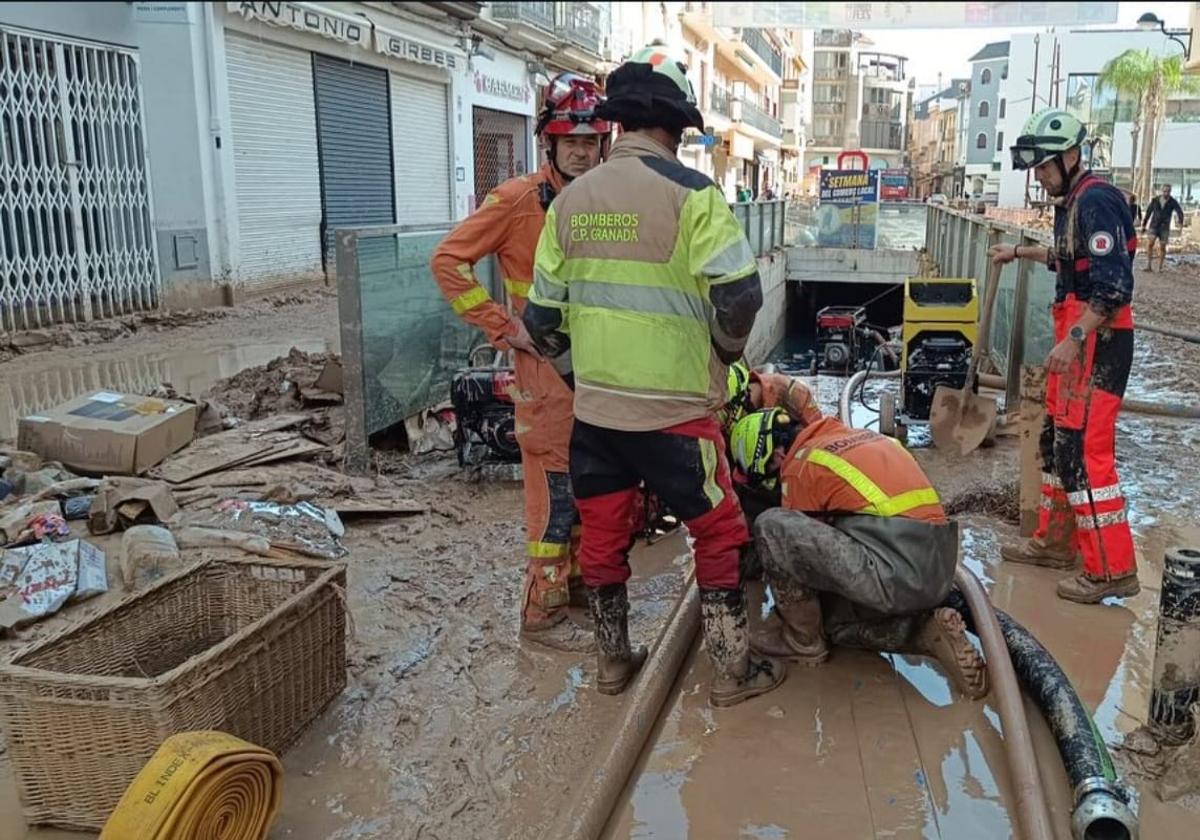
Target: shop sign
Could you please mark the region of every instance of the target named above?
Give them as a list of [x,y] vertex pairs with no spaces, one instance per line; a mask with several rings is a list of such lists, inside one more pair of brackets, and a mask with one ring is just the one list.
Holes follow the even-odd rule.
[[290,28],[364,48],[369,48],[372,25],[368,20],[355,21],[328,10],[302,3],[290,2],[228,2],[226,8],[231,13],[239,14],[248,19],[261,21],[270,25]]
[[375,32],[375,49],[378,53],[403,60],[454,70],[457,66],[457,56],[453,53],[412,39],[398,34],[378,29]]
[[516,83],[481,73],[477,71],[474,75],[475,86],[478,93],[484,94],[517,102],[528,103],[532,95],[528,85]]

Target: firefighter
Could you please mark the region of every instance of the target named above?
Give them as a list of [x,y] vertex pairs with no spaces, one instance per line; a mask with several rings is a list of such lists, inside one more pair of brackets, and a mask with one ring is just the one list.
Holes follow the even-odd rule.
[[1087,134],[1084,125],[1066,110],[1046,109],[1030,117],[1011,151],[1014,170],[1031,169],[1047,194],[1056,197],[1054,247],[1002,244],[991,247],[991,257],[998,264],[1021,258],[1045,262],[1057,273],[1053,319],[1056,344],[1046,359],[1046,412],[1039,446],[1043,465],[1041,505],[1037,530],[1026,543],[1004,546],[1001,554],[1007,561],[1073,570],[1082,554],[1082,572],[1059,582],[1056,593],[1062,598],[1081,603],[1097,603],[1107,597],[1129,597],[1139,592],[1132,536],[1115,467],[1115,425],[1133,359],[1133,260],[1138,245],[1129,206],[1119,190],[1081,167],[1079,146]]
[[814,422],[822,416],[816,400],[808,386],[801,379],[776,372],[762,369],[751,370],[743,360],[730,365],[727,381],[727,402],[718,415],[728,434],[737,421],[749,413],[758,409],[780,407],[791,416],[809,423]]
[[947,519],[936,492],[914,458],[899,442],[869,430],[850,429],[832,416],[811,421],[789,417],[781,408],[753,411],[736,424],[731,443],[732,461],[754,480],[779,480],[783,505],[760,514],[753,528],[757,552],[774,597],[776,621],[753,636],[755,651],[808,666],[822,663],[829,656],[828,640],[839,646],[931,656],[938,660],[961,692],[974,699],[986,694],[986,673],[982,660],[967,637],[962,617],[954,610],[940,606],[952,586],[958,551],[958,526]]
[[523,318],[534,340],[574,384],[576,420],[571,445],[571,476],[582,519],[581,563],[595,621],[598,656],[597,690],[610,694],[621,693],[645,660],[645,647],[631,647],[627,627],[630,527],[640,481],[686,524],[694,543],[696,581],[700,588],[703,630],[715,677],[708,698],[714,706],[729,706],[777,687],[786,676],[782,664],[750,655],[745,602],[739,574],[739,553],[750,537],[731,483],[722,430],[714,413],[725,403],[727,365],[740,358],[763,298],[755,256],[719,189],[708,178],[680,164],[675,155],[685,127],[704,127],[685,69],[658,45],[641,50],[608,77],[607,100],[598,113],[624,127],[605,163],[567,187],[549,211],[537,252],[534,289]]
[[[595,115],[602,98],[594,82],[565,72],[549,83],[536,131],[545,143],[547,160],[537,172],[505,181],[489,194],[480,207],[441,242],[430,261],[435,280],[456,314],[480,330],[497,349],[514,351],[516,437],[521,450],[524,476],[527,558],[521,601],[521,635],[559,650],[592,650],[591,634],[568,620],[567,604],[586,605],[581,578],[571,576],[578,516],[571,490],[567,459],[573,418],[571,391],[533,344],[520,318],[532,284],[534,249],[550,203],[566,184],[599,164],[610,129],[608,122]],[[475,276],[474,266],[491,253],[497,256],[512,311],[492,299]]]

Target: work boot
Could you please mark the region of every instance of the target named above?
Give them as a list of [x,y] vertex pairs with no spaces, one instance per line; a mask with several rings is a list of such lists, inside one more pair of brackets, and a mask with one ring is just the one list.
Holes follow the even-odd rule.
[[770,691],[782,684],[786,676],[786,667],[783,663],[767,658],[751,657],[747,616],[742,590],[738,589],[701,589],[702,626],[706,647],[715,673],[709,697],[710,704],[716,707],[728,707]]
[[521,609],[521,637],[527,640],[551,649],[568,652],[589,653],[595,650],[595,643],[591,633],[569,619],[567,608],[569,598],[566,563],[531,559],[526,568]]
[[965,622],[957,611],[946,606],[931,611],[912,641],[902,652],[931,657],[937,660],[960,693],[972,700],[983,698],[988,692],[987,669],[981,656],[966,634]]
[[1061,580],[1057,585],[1057,594],[1060,598],[1082,604],[1096,604],[1109,597],[1131,597],[1140,593],[1140,586],[1136,571],[1126,575],[1108,580],[1092,578],[1086,574],[1081,574]]
[[797,586],[780,587],[773,584],[772,588],[775,595],[775,620],[752,635],[750,645],[753,652],[803,665],[812,666],[821,664],[828,658],[829,650],[822,629],[822,617],[818,594],[807,587]]
[[1069,570],[1077,567],[1080,562],[1080,556],[1073,546],[1036,537],[1032,537],[1022,543],[1002,545],[1001,550],[1001,558],[1006,561],[1060,570]]
[[596,688],[601,694],[614,695],[621,694],[648,657],[645,645],[631,648],[628,632],[629,603],[625,583],[586,588],[595,624],[595,639],[597,647],[597,673]]
[[568,602],[569,606],[588,610],[590,615],[590,603],[587,588],[583,581],[582,576],[571,576],[568,580],[569,599]]

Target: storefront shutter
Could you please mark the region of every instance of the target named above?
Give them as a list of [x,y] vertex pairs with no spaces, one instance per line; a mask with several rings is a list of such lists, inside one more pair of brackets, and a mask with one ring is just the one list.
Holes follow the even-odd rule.
[[422,224],[448,222],[454,218],[451,194],[450,130],[448,116],[447,85],[415,78],[392,72],[391,77],[392,94],[391,101],[396,181],[396,219],[399,224]]

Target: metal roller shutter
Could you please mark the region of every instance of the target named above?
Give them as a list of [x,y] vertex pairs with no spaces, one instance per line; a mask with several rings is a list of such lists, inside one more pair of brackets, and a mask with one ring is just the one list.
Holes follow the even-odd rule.
[[319,142],[324,229],[329,248],[326,259],[327,267],[332,267],[332,232],[335,228],[394,223],[394,190],[393,184],[391,140],[388,101],[389,95],[387,70],[354,64],[317,54],[313,59],[317,112],[317,133]]
[[239,241],[238,279],[248,285],[267,285],[274,282],[322,275],[320,239],[321,203],[311,54],[227,31],[226,39]]
[[446,222],[454,219],[451,199],[450,154],[450,129],[448,115],[447,85],[413,78],[392,72],[391,76],[393,139],[396,179],[396,221],[401,224],[419,224]]

